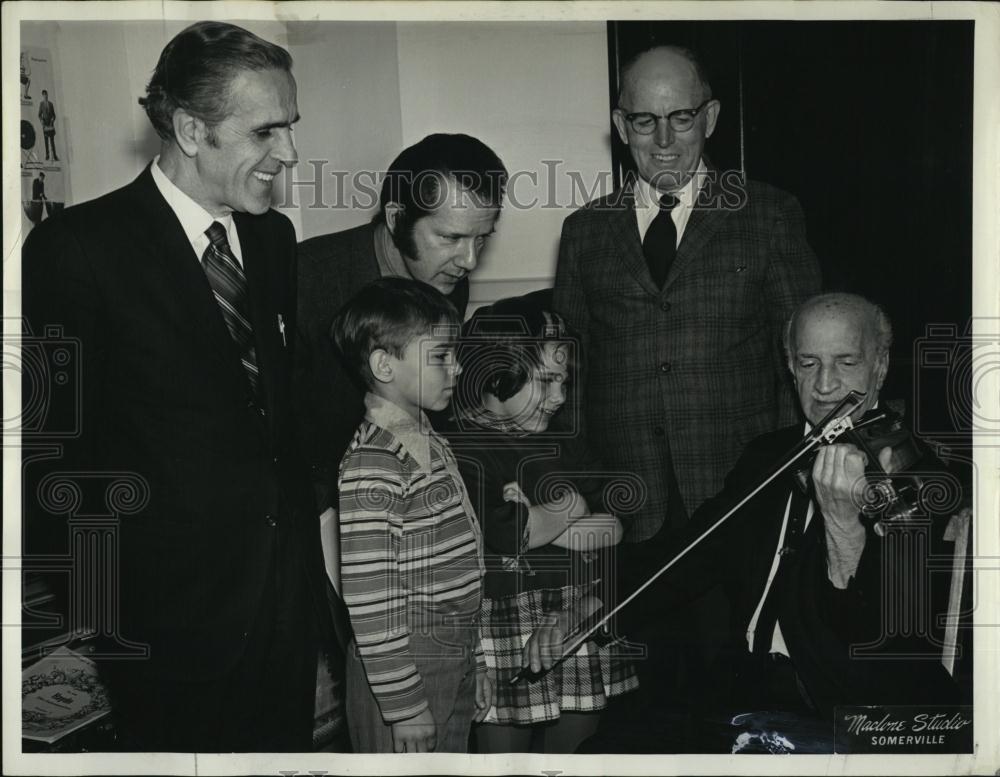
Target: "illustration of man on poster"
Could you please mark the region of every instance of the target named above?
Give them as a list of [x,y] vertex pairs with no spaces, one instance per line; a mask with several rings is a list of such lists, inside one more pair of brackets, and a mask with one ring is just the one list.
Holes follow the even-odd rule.
[[40,171],[37,178],[32,182],[32,201],[35,202],[45,201],[47,199],[45,193],[45,173]]
[[33,172],[25,171],[22,175],[22,209],[27,220],[22,227],[27,231],[38,225],[43,219],[50,218],[65,207],[63,180],[61,172],[49,170],[48,177],[44,171],[38,171],[32,178]]
[[21,96],[21,100],[30,100],[31,98],[29,93],[31,81],[30,76],[31,71],[29,58],[26,52],[21,52],[20,57],[20,82],[22,91]]
[[42,126],[45,146],[45,158],[48,162],[50,158],[50,146],[51,148],[51,156],[54,161],[60,161],[56,151],[54,138],[56,133],[55,128],[56,115],[53,103],[48,98],[48,91],[43,89],[42,92],[42,100],[39,105],[38,118]]
[[33,226],[37,226],[43,218],[44,214],[44,203],[46,199],[44,184],[44,172],[39,172],[37,177],[31,182],[31,194],[30,199],[22,199],[22,205],[24,213]]
[[[56,149],[57,118],[61,118],[60,130],[66,130],[66,116],[57,117],[56,102],[60,100],[61,80],[53,66],[52,50],[55,44],[51,34],[38,34],[29,40],[22,39],[21,58],[22,93],[20,131],[22,227],[26,233],[43,220],[51,217],[63,209],[70,196],[69,168],[65,157],[69,150],[66,135],[61,133],[62,155]],[[28,92],[31,82],[40,92],[37,102]],[[41,153],[44,138],[44,160]]]

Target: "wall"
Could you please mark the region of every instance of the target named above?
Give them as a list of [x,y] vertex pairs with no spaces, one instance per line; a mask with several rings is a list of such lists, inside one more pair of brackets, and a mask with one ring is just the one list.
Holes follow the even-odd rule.
[[298,184],[291,193],[299,207],[302,238],[342,230],[368,221],[377,209],[377,194],[372,196],[374,177],[383,172],[402,147],[399,80],[396,51],[396,24],[392,22],[288,22],[287,31],[299,93],[298,102],[302,119],[294,131],[300,162],[293,175]]
[[[562,219],[610,181],[606,23],[600,22],[421,23],[417,22],[286,22],[249,21],[240,23],[265,38],[288,47],[294,58],[301,121],[294,129],[301,162],[292,175],[276,181],[276,201],[291,218],[301,239],[367,222],[377,207],[376,178],[404,146],[436,131],[466,132],[482,139],[497,152],[513,176],[509,200],[472,285],[474,303],[551,285]],[[131,181],[158,150],[159,142],[137,101],[165,43],[189,22],[177,21],[45,23],[55,39],[54,57],[63,79],[62,136],[69,144],[73,203],[91,199]],[[24,24],[25,41],[39,23]]]
[[589,190],[596,182],[610,185],[610,154],[606,26],[604,22],[404,23],[397,23],[403,144],[410,144],[435,131],[464,132],[478,137],[496,151],[514,178],[509,200],[472,285],[472,301],[484,301],[551,285],[562,221],[571,210],[590,198],[574,188],[571,173],[575,173]]
[[[134,178],[158,151],[159,141],[137,100],[145,91],[145,85],[165,44],[190,22],[175,21],[81,22],[23,22],[21,32],[24,43],[51,41],[53,48],[53,63],[61,79],[61,105],[57,104],[60,137],[68,146],[67,158],[70,166],[72,202],[78,203],[92,199],[120,187]],[[285,32],[283,23],[245,22],[246,27],[262,37],[285,45]]]

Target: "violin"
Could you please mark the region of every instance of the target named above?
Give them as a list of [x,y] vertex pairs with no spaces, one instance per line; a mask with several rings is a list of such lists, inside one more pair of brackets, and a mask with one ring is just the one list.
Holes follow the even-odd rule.
[[[918,460],[919,456],[915,441],[896,416],[885,409],[871,410],[855,423],[851,414],[862,406],[866,394],[850,390],[845,397],[778,463],[731,507],[627,597],[608,611],[600,610],[579,624],[565,637],[560,655],[547,672],[563,661],[596,633],[606,627],[611,618],[630,603],[771,483],[790,470],[795,473],[800,487],[812,488],[811,469],[819,448],[844,439],[854,444],[866,454],[869,486],[861,513],[866,521],[874,522],[873,530],[883,536],[886,522],[901,520],[917,513],[923,480],[915,474],[901,479],[896,475]],[[893,449],[892,475],[882,468],[877,453],[887,446]],[[514,685],[529,675],[529,670],[523,667],[509,683]]]
[[[871,525],[876,534],[884,536],[888,523],[907,520],[927,514],[922,510],[920,497],[925,481],[917,472],[909,472],[922,456],[916,440],[897,414],[887,409],[874,409],[869,411],[856,423],[841,434],[836,441],[850,443],[859,449],[866,458],[865,472],[868,485],[864,493],[860,514],[863,524]],[[794,470],[795,481],[806,496],[814,496],[811,472],[819,447]],[[888,468],[883,468],[878,454],[887,446],[891,451]]]

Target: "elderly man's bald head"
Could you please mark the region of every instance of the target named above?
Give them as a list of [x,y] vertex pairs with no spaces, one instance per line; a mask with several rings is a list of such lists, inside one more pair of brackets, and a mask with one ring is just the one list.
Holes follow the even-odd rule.
[[865,330],[867,336],[874,345],[877,355],[887,354],[892,344],[893,334],[890,321],[881,307],[859,295],[847,293],[828,293],[815,296],[807,300],[799,306],[787,323],[784,332],[784,346],[786,357],[791,357],[794,333],[800,320],[812,314],[834,317],[843,317],[858,321]]
[[662,45],[646,49],[632,56],[621,69],[621,86],[619,102],[623,105],[629,105],[632,98],[637,80],[648,78],[659,80],[667,78],[679,78],[690,79],[690,83],[697,84],[701,91],[701,101],[712,97],[711,86],[705,70],[696,53],[685,47],[670,45]]

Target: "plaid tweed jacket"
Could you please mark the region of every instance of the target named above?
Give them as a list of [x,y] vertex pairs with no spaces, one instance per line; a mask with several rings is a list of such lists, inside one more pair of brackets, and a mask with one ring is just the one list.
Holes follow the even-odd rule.
[[637,474],[646,486],[645,505],[629,516],[625,542],[639,542],[653,537],[666,519],[668,478],[663,465],[669,453],[688,514],[721,489],[724,478],[749,440],[796,420],[797,407],[781,349],[782,326],[798,304],[821,288],[818,262],[806,240],[804,218],[796,198],[767,184],[729,180],[724,173],[722,182],[705,182],[662,290],[656,287],[648,272],[636,223],[633,188],[629,185],[574,212],[563,223],[553,305],[581,335],[582,372],[576,401],[582,403],[581,425],[608,466]]

